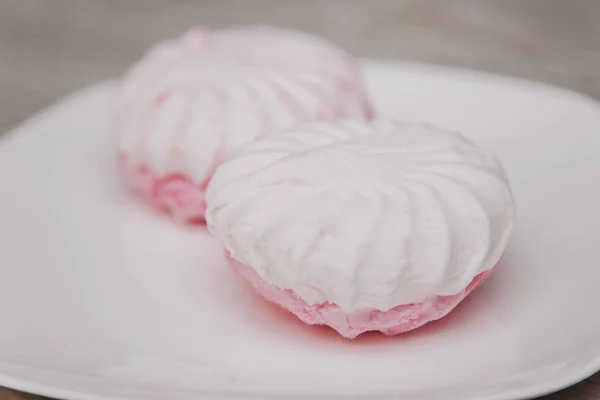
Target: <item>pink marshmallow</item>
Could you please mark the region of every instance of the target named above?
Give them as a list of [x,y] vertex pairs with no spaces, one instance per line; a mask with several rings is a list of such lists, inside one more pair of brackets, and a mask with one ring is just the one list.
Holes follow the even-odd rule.
[[172,174],[162,177],[158,177],[146,166],[138,166],[130,164],[126,155],[121,154],[118,161],[119,168],[128,186],[153,206],[167,213],[179,222],[192,224],[204,222],[204,216],[206,208],[205,197],[205,192],[208,181],[200,185],[195,184],[191,179],[182,174]]
[[390,336],[416,329],[432,321],[442,318],[452,311],[456,306],[491,275],[493,268],[478,274],[464,290],[454,295],[448,296],[437,296],[420,303],[400,305],[388,311],[382,311],[374,309],[368,309],[356,311],[349,314],[343,311],[337,305],[328,303],[309,305],[291,290],[279,288],[261,279],[253,269],[237,261],[227,254],[228,260],[236,273],[251,283],[255,290],[267,300],[292,313],[308,325],[326,325],[332,328],[345,338],[352,339],[367,331],[379,331],[386,335]]

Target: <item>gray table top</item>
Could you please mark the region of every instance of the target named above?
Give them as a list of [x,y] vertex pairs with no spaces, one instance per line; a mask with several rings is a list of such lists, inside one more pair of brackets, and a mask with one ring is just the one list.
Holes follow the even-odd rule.
[[[359,56],[399,58],[462,66],[515,75],[557,84],[600,99],[600,2],[593,0],[505,0],[186,0],[0,0],[0,132],[4,132],[31,114],[66,94],[87,84],[120,74],[154,42],[164,37],[172,36],[193,25],[222,26],[234,24],[266,23],[309,31],[333,40]],[[600,373],[586,381],[543,399],[600,400]],[[0,400],[40,399],[38,397],[0,388]]]

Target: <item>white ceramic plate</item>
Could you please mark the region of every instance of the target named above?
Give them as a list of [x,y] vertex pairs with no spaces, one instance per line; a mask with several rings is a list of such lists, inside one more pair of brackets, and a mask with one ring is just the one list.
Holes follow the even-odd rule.
[[369,62],[366,73],[379,112],[407,120],[428,122],[460,130],[477,142],[494,149],[506,165],[518,206],[516,233],[495,275],[449,317],[412,333],[390,339],[369,333],[354,341],[343,340],[325,328],[308,327],[262,301],[226,267],[221,250],[202,228],[183,228],[142,206],[122,189],[113,166],[109,112],[114,84],[101,84],[77,93],[21,126],[0,141],[0,385],[67,399],[126,399],[193,400],[213,398],[356,397],[449,400],[526,398],[556,390],[582,379],[600,369],[600,270],[597,257],[600,240],[600,105],[582,96],[543,85],[464,71],[402,63]]

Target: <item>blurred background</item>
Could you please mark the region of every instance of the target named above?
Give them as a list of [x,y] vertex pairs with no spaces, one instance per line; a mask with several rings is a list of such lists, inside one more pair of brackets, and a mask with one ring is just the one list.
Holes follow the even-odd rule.
[[90,83],[119,75],[154,42],[165,37],[178,35],[191,25],[199,24],[216,27],[234,24],[266,23],[305,30],[324,36],[360,56],[398,58],[472,67],[552,82],[600,97],[600,0],[0,0],[0,133],[64,94]]
[[[165,37],[178,35],[192,25],[219,27],[234,24],[269,24],[309,31],[330,39],[358,56],[384,58],[397,58],[472,68],[513,75],[560,85],[600,99],[600,0],[0,0],[0,134],[65,94],[97,81],[118,76],[154,42]],[[600,374],[585,382],[544,399],[600,400]],[[37,398],[0,388],[0,400],[17,400]]]

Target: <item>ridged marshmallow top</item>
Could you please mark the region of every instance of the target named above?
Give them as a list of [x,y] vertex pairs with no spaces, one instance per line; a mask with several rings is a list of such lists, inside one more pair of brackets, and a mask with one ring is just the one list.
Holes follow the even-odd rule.
[[117,118],[117,131],[119,138],[119,150],[134,164],[146,165],[159,175],[179,172],[189,175],[197,182],[204,182],[212,173],[218,164],[245,143],[292,128],[305,121],[345,118],[365,119],[371,114],[355,62],[344,52],[332,45],[310,35],[276,28],[250,27],[212,31],[196,29],[178,39],[162,43],[150,51],[123,79]]
[[309,304],[334,303],[346,311],[365,309],[388,310],[396,306],[425,301],[434,296],[453,295],[463,290],[477,274],[494,267],[506,246],[513,227],[514,207],[512,195],[504,171],[496,157],[457,134],[425,125],[404,124],[392,121],[377,121],[372,123],[342,122],[331,124],[316,124],[247,146],[242,152],[219,168],[209,186],[207,196],[208,209],[206,216],[208,227],[235,259],[254,268],[261,278],[283,289],[291,289]]

